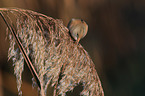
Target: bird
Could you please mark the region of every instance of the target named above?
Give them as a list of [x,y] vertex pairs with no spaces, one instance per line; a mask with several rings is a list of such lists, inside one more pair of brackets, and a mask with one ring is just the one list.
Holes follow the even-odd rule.
[[74,19],[74,18],[70,20],[67,27],[68,27],[70,33],[72,37],[73,37],[77,44],[78,44],[81,39],[85,37],[88,31],[88,26],[86,22],[84,20],[80,19]]

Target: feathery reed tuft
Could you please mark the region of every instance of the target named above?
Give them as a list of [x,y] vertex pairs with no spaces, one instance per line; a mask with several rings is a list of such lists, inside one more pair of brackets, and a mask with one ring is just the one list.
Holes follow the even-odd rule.
[[[0,13],[4,20],[10,30],[11,33],[9,33],[10,47],[8,53],[9,60],[11,58],[12,58],[14,66],[14,74],[16,75],[18,92],[19,92],[19,95],[22,95],[21,89],[22,79],[21,81],[22,75],[22,73],[24,69],[24,60],[26,60],[26,62],[32,73],[36,81],[36,82],[40,88],[40,92],[41,96],[46,96],[47,90],[47,88],[51,81],[51,85],[54,86],[54,96],[56,95],[60,95],[65,96],[66,92],[73,90],[75,86],[76,86],[80,83],[82,83],[83,87],[83,92],[82,90],[81,95],[86,96],[104,96],[103,88],[102,88],[100,80],[97,73],[95,69],[95,66],[93,62],[88,54],[80,44],[76,44],[73,40],[69,34],[68,29],[64,26],[62,21],[57,19],[54,19],[45,15],[35,12],[28,10],[21,9],[17,8],[0,8]],[[62,76],[60,79],[60,75]],[[31,62],[30,60],[31,57]]]

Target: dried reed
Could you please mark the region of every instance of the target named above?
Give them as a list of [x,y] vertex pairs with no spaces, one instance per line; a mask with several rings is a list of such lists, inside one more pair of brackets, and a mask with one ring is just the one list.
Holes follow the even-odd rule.
[[[86,96],[104,96],[103,88],[102,88],[100,80],[97,73],[95,69],[95,66],[93,62],[88,54],[80,44],[76,44],[73,40],[69,34],[68,29],[64,26],[62,21],[57,19],[52,18],[36,12],[30,10],[26,10],[17,8],[0,8],[0,13],[8,27],[11,33],[9,33],[10,47],[8,53],[9,60],[11,58],[12,58],[14,66],[14,74],[16,75],[18,92],[19,92],[19,95],[22,95],[21,89],[22,79],[21,81],[22,75],[22,73],[24,69],[24,60],[25,60],[33,75],[39,88],[40,88],[40,92],[41,96],[46,96],[47,88],[51,81],[51,85],[54,86],[54,96],[56,95],[60,95],[65,96],[66,92],[73,90],[75,86],[76,86],[80,83],[82,83],[83,87],[83,92],[82,90],[81,95]],[[60,79],[60,75],[62,76]]]

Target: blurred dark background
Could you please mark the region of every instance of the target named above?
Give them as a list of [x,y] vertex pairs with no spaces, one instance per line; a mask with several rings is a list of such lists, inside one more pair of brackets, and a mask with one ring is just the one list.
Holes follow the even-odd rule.
[[[80,42],[88,52],[92,58],[92,59],[96,65],[96,68],[101,80],[104,90],[106,96],[145,96],[145,0],[0,0],[0,8],[5,7],[17,7],[21,8],[28,9],[39,12],[52,17],[56,19],[61,19],[64,21],[64,25],[67,26],[67,24],[71,18],[79,18],[84,19],[88,23],[89,27],[89,31],[86,37],[80,41]],[[6,35],[5,26],[1,18],[0,19],[0,96],[17,96],[17,92],[15,76],[13,74],[13,69],[12,62],[7,60],[7,53],[9,45],[8,40],[5,40]],[[31,81],[32,76],[26,65],[23,74],[23,79],[22,90],[24,96],[37,96],[37,88],[32,88]],[[52,91],[49,95],[51,96]]]

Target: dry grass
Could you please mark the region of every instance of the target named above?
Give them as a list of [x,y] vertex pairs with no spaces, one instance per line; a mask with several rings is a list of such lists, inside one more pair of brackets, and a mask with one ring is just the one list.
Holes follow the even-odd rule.
[[[21,81],[22,75],[22,73],[24,69],[24,60],[25,60],[29,67],[40,89],[40,92],[41,96],[46,96],[47,94],[47,88],[51,81],[51,85],[54,86],[54,96],[56,95],[60,95],[65,96],[66,92],[74,89],[74,87],[81,83],[83,84],[83,90],[80,95],[87,96],[104,96],[104,95],[100,80],[97,73],[93,62],[88,54],[80,44],[76,44],[73,40],[69,34],[68,29],[64,26],[62,21],[57,19],[52,18],[39,13],[28,10],[13,8],[8,9],[6,8],[0,8],[0,11],[1,15],[7,24],[8,28],[9,28],[11,33],[8,33],[10,42],[10,46],[8,54],[8,58],[12,58],[14,66],[14,74],[16,75],[17,81],[17,86],[19,93],[19,95],[22,95],[21,89],[22,79]],[[62,76],[60,79],[60,75]]]

